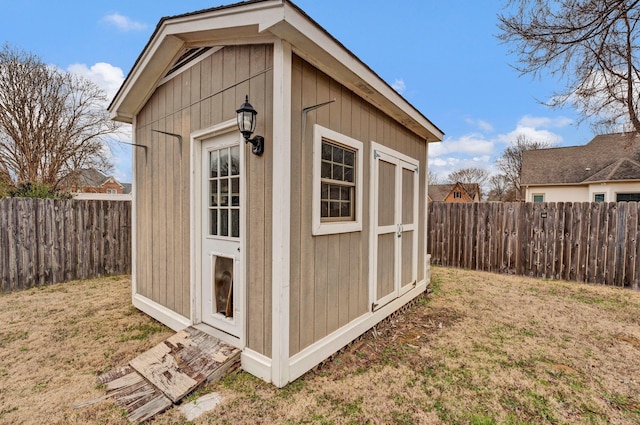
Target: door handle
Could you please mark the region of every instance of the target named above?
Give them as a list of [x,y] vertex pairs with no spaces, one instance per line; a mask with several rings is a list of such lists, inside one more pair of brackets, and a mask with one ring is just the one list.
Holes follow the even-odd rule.
[[402,224],[398,224],[398,228],[397,235],[398,238],[401,238],[402,236],[403,227]]

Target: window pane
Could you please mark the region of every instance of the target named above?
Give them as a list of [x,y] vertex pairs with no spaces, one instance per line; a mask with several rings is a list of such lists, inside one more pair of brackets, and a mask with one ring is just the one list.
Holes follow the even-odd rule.
[[333,149],[333,162],[338,163],[343,163],[343,154],[344,150],[342,148],[334,146]]
[[237,209],[232,209],[231,212],[231,236],[234,237],[239,237],[240,233],[240,211]]
[[240,166],[240,154],[239,147],[235,146],[230,149],[231,159],[231,175],[239,175],[240,169],[239,164]]
[[353,168],[349,167],[345,167],[344,170],[344,181],[353,183],[354,181]]
[[339,186],[331,185],[330,188],[330,200],[340,200],[340,188]]
[[331,164],[326,162],[322,162],[321,167],[321,178],[324,178],[331,179]]
[[605,194],[595,194],[594,197],[594,202],[598,202],[600,203],[605,201]]
[[217,230],[218,230],[217,209],[211,209],[210,212],[210,219],[209,234],[212,235],[216,235],[218,234]]
[[325,200],[328,199],[329,195],[329,185],[326,183],[321,183],[321,199]]
[[239,177],[235,177],[231,179],[231,190],[232,194],[231,198],[232,206],[239,206],[240,204],[240,181]]
[[347,150],[345,150],[344,153],[344,164],[349,166],[353,166],[354,164],[354,160],[355,156],[354,152]]
[[331,154],[332,150],[332,146],[329,144],[323,141],[322,146],[322,160],[332,161],[332,156]]
[[209,153],[210,157],[210,178],[214,178],[218,176],[218,166],[219,162],[218,151],[214,151]]
[[339,190],[341,190],[341,194],[340,199],[343,201],[348,201],[350,200],[351,188],[349,187],[343,187]]
[[350,207],[351,204],[348,202],[342,202],[341,205],[341,217],[349,217],[351,216]]
[[335,180],[343,181],[344,177],[343,176],[343,167],[340,165],[334,164],[333,167],[332,179]]
[[328,217],[329,215],[329,204],[327,201],[323,201],[322,203],[321,201],[321,217]]
[[227,149],[221,149],[220,152],[220,176],[228,176],[229,174],[229,150]]
[[223,236],[229,236],[229,214],[227,209],[221,209],[220,212],[220,235]]
[[220,205],[223,206],[228,206],[229,204],[229,179],[225,178],[220,180]]
[[329,217],[340,217],[340,202],[330,202],[329,207]]
[[217,206],[218,198],[218,181],[216,180],[211,180],[210,183],[210,202],[209,206]]

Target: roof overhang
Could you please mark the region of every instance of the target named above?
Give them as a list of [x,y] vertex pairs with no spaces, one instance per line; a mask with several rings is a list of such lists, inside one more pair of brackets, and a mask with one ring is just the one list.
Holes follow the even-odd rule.
[[111,118],[115,120],[130,123],[151,96],[175,61],[185,50],[192,47],[264,43],[280,39],[289,43],[295,53],[366,100],[380,109],[428,142],[442,141],[444,133],[365,64],[300,9],[288,0],[255,0],[247,2],[161,19],[147,44],[109,107]]

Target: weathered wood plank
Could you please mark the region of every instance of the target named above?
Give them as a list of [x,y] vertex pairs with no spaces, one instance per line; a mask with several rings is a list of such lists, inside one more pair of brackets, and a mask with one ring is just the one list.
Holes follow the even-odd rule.
[[207,334],[194,328],[188,328],[177,333],[129,362],[130,366],[172,400],[176,402],[194,389],[226,362],[235,360],[238,350]]
[[[113,264],[121,263],[130,271],[131,251],[129,246],[123,254],[116,257],[114,252],[117,242],[113,235],[119,232],[130,233],[131,207],[129,202],[115,201],[79,201],[75,200],[6,198],[0,200],[0,240],[2,248],[0,252],[0,290],[4,292],[23,289],[28,287],[61,282],[78,278],[90,278],[117,271]],[[98,202],[103,202],[105,211],[99,223],[94,222],[96,215],[90,213]],[[95,267],[90,269],[86,268],[90,257],[94,257]],[[125,223],[127,228],[117,227],[116,222]],[[125,207],[115,209],[115,205]]]

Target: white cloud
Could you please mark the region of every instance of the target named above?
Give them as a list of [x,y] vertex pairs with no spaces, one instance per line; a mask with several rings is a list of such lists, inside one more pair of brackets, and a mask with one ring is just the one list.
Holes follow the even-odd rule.
[[432,157],[437,157],[447,155],[454,153],[469,155],[490,155],[494,149],[494,142],[490,140],[486,140],[481,134],[475,133],[471,133],[463,136],[457,139],[451,138],[446,139],[442,142],[429,145],[429,155]]
[[103,20],[108,23],[123,31],[141,31],[146,29],[147,25],[133,20],[127,16],[121,15],[118,13],[114,13],[104,17]]
[[464,120],[469,124],[475,126],[481,131],[487,133],[493,132],[494,130],[493,126],[488,122],[484,120],[479,119],[477,120],[469,118],[468,118]]
[[519,135],[523,135],[532,140],[548,142],[557,145],[561,143],[563,139],[556,131],[574,123],[571,119],[564,117],[551,118],[526,115],[519,119],[513,130],[505,133],[486,135],[493,132],[494,128],[488,121],[468,118],[464,122],[477,128],[478,131],[466,134],[459,137],[450,137],[439,143],[429,144],[429,170],[437,174],[443,181],[451,172],[465,168],[480,168],[489,170],[490,174],[496,174],[495,161],[502,153],[504,146],[514,141]]
[[394,90],[396,90],[399,94],[403,94],[406,89],[406,85],[403,79],[395,79],[395,80],[391,86]]
[[124,80],[124,74],[121,68],[112,65],[107,63],[100,62],[93,65],[89,68],[86,64],[74,64],[69,66],[67,71],[85,77],[97,85],[105,91],[110,100],[114,97]]
[[572,124],[574,121],[567,117],[558,117],[554,118],[546,117],[536,117],[528,115],[523,116],[518,123],[518,126],[538,128],[536,127],[549,128],[562,128]]
[[563,139],[560,135],[552,131],[552,129],[558,129],[572,124],[574,122],[570,119],[565,117],[552,118],[544,117],[535,117],[527,115],[520,119],[515,129],[508,133],[498,135],[497,141],[506,144],[513,143],[518,136],[523,136],[530,140],[551,143],[549,144],[557,145],[561,143]]

